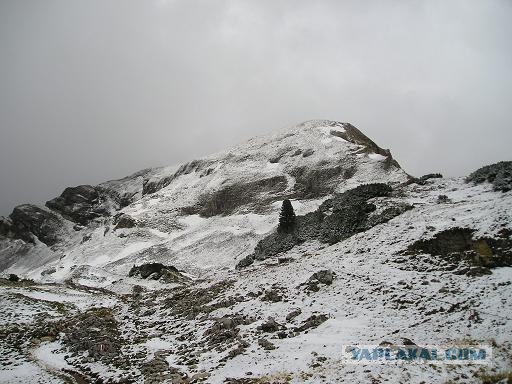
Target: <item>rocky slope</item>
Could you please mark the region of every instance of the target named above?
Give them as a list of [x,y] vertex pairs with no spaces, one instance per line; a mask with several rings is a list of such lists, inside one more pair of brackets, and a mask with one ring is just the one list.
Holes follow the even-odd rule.
[[[131,176],[95,186],[70,187],[43,207],[28,204],[16,207],[10,217],[0,220],[0,271],[21,277],[20,281],[1,280],[0,291],[4,312],[0,315],[1,355],[0,382],[74,382],[171,382],[246,383],[301,382],[475,382],[510,370],[512,232],[510,179],[512,162],[504,162],[478,170],[466,179],[446,179],[434,174],[419,178],[410,177],[391,156],[351,124],[312,120],[270,137],[255,138],[230,150],[174,167],[143,170]],[[420,364],[398,365],[347,364],[341,360],[342,345],[356,344],[402,343],[404,339],[418,344],[477,343],[494,345],[493,366],[454,365],[443,367]],[[297,228],[288,234],[276,230],[282,200],[290,199],[297,215]]]

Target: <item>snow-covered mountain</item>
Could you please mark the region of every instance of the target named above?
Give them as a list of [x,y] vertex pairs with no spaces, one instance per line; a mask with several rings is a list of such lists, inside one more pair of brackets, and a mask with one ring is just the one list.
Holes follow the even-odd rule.
[[[226,151],[178,166],[143,170],[125,178],[92,186],[71,187],[44,206],[22,205],[0,221],[0,271],[21,277],[20,281],[1,280],[0,290],[4,311],[0,316],[2,364],[0,382],[32,382],[36,376],[42,382],[206,382],[210,383],[333,382],[474,382],[511,368],[511,336],[512,195],[510,191],[512,162],[503,162],[477,171],[467,179],[446,179],[437,174],[416,178],[408,175],[391,155],[350,124],[328,121],[309,121],[270,137],[255,138]],[[448,368],[416,363],[405,365],[347,364],[341,360],[343,344],[404,343],[404,339],[419,345],[480,343],[494,346],[493,366],[453,365]],[[290,234],[277,231],[281,202],[290,198],[297,217],[297,226]]]

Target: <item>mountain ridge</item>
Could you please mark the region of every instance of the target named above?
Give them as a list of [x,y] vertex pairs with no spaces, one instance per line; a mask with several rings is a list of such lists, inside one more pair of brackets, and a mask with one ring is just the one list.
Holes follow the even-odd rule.
[[[0,314],[0,380],[11,383],[38,381],[46,383],[90,382],[117,383],[229,383],[234,384],[380,382],[416,383],[452,381],[469,384],[512,371],[512,310],[512,190],[512,162],[503,162],[483,167],[466,178],[443,178],[439,173],[411,178],[392,157],[390,151],[381,148],[350,124],[322,120],[303,123],[270,137],[258,137],[221,152],[180,165],[143,170],[119,180],[67,189],[46,207],[27,204],[16,208],[14,216],[0,222],[0,270],[11,279],[0,279],[0,296],[4,310]],[[398,364],[349,363],[341,358],[347,345],[426,345],[483,345],[492,348],[493,360],[487,365],[463,364],[446,366],[419,362]],[[278,231],[281,202],[289,198],[296,217],[294,230]]]

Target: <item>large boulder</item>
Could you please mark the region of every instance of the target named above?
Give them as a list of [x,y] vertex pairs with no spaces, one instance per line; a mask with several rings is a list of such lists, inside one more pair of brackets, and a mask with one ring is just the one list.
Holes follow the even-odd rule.
[[173,266],[167,266],[160,263],[147,263],[139,266],[134,266],[130,269],[129,273],[129,277],[136,277],[144,279],[160,280],[160,281],[168,283],[180,283],[184,282],[189,279],[184,275],[176,268]]
[[132,228],[136,227],[137,225],[137,221],[129,215],[124,213],[122,213],[118,215],[117,214],[114,220],[115,228],[115,229]]

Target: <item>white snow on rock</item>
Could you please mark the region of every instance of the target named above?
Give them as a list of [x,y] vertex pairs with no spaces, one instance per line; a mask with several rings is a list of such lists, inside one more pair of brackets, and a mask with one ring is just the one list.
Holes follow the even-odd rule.
[[[0,286],[0,326],[6,341],[0,341],[0,383],[34,382],[60,383],[71,380],[69,371],[114,380],[131,379],[138,383],[172,381],[173,374],[208,383],[224,383],[227,378],[257,379],[262,383],[365,383],[370,382],[425,383],[442,382],[479,383],[481,373],[511,372],[512,353],[512,267],[497,267],[485,275],[458,274],[437,268],[438,258],[422,253],[413,258],[403,253],[412,244],[454,227],[474,229],[473,238],[499,238],[505,229],[512,230],[512,192],[493,192],[491,184],[472,185],[459,178],[429,180],[423,185],[408,183],[409,175],[382,154],[339,137],[350,130],[344,124],[316,119],[271,136],[255,138],[234,148],[179,166],[145,170],[127,178],[101,184],[121,195],[135,196],[133,202],[120,210],[138,223],[133,228],[115,228],[114,217],[101,218],[76,232],[75,236],[50,248],[39,242],[25,253],[21,240],[0,240],[0,255],[17,256],[3,273],[14,273],[33,280],[13,284],[3,280]],[[409,203],[413,208],[335,244],[306,241],[288,251],[238,270],[234,266],[253,251],[259,241],[276,229],[283,198],[290,198],[297,216],[315,211],[327,198],[366,183],[387,183],[394,187],[393,195],[370,200],[377,208],[370,215],[378,216],[397,203]],[[494,349],[490,366],[461,365],[433,366],[426,364],[347,364],[340,359],[343,345],[402,344],[405,338],[419,345],[451,345],[488,344]],[[133,266],[146,263],[160,263],[177,268],[183,281],[152,280],[127,275]],[[79,348],[65,335],[76,325],[88,330],[90,350],[74,353],[72,347]],[[319,284],[316,290],[307,289],[311,276],[322,269],[334,272],[332,285]],[[98,343],[115,356],[114,362],[92,358]],[[265,333],[261,327],[272,317],[279,325],[280,329]],[[307,329],[300,328],[313,318],[323,320]],[[51,332],[39,327],[50,324],[58,328]],[[295,317],[287,317],[299,307]]]

